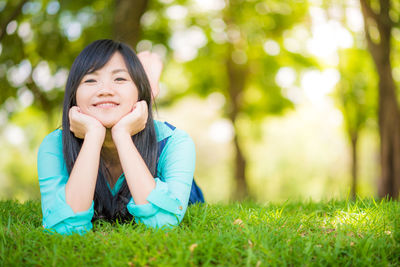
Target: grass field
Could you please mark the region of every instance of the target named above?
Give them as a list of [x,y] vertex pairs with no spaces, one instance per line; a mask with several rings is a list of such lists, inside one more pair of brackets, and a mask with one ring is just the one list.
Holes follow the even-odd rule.
[[0,201],[0,266],[92,266],[96,265],[113,266],[205,266],[213,265],[222,266],[327,266],[400,266],[400,203],[391,201],[359,200],[353,202],[339,201],[315,202],[291,202],[261,205],[250,202],[223,205],[219,204],[191,206],[180,226],[170,230],[147,229],[142,225],[95,222],[93,231],[83,236],[78,235],[66,236],[45,233],[42,229],[40,203],[31,201],[22,204],[14,201]]

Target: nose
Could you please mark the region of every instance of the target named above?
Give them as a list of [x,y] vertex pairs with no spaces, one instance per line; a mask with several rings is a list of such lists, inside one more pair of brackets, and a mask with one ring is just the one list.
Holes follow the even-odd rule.
[[100,83],[99,86],[97,93],[99,96],[110,95],[114,95],[114,91],[111,84],[107,81],[104,81]]

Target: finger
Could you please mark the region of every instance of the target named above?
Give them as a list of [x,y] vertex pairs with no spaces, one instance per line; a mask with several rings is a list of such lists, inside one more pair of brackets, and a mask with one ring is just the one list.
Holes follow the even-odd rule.
[[75,112],[73,108],[70,108],[69,112],[69,116],[70,122],[72,120],[74,116],[74,112]]
[[140,116],[143,116],[147,109],[147,105],[146,101],[143,100],[138,103],[139,105],[138,104],[139,112]]
[[142,108],[142,103],[146,101],[142,100],[137,102],[136,102],[133,108],[133,110],[136,110],[136,112],[140,112]]
[[140,115],[143,121],[144,125],[144,127],[146,123],[148,118],[148,109],[147,104],[144,100],[141,106],[142,106],[142,108],[141,115]]
[[132,114],[136,117],[140,117],[142,113],[142,108],[141,101],[140,101],[136,103],[133,112],[132,110]]
[[148,109],[147,102],[145,101],[143,101],[142,105],[143,111],[146,115],[148,113]]
[[70,108],[69,113],[71,115],[76,113],[78,109],[78,107],[76,106],[74,106]]

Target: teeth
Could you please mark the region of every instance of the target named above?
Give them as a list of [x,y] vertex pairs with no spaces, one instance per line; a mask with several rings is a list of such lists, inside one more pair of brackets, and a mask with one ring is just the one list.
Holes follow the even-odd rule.
[[99,107],[114,107],[118,105],[111,103],[102,103],[97,105]]

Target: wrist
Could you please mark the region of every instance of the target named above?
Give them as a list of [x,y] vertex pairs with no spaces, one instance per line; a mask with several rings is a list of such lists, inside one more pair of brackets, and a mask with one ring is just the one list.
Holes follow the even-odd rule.
[[102,143],[104,142],[106,132],[105,128],[101,129],[91,130],[87,132],[86,133],[84,139],[90,139],[95,140]]
[[124,140],[131,140],[131,136],[128,132],[124,131],[121,128],[120,130],[112,128],[111,133],[113,141],[116,145],[120,142]]

